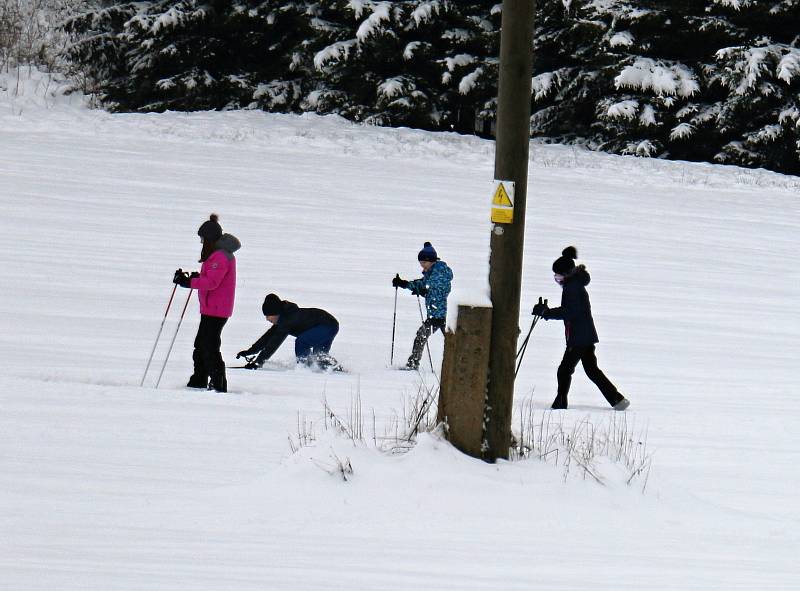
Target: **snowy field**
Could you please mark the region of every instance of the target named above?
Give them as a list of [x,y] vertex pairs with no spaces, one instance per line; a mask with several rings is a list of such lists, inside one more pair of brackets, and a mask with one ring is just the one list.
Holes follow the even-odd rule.
[[[615,462],[599,462],[600,482],[538,458],[490,465],[463,456],[437,437],[425,434],[408,454],[381,453],[371,444],[373,431],[383,434],[430,375],[390,369],[394,274],[418,277],[417,250],[429,239],[456,274],[451,305],[486,289],[493,144],[476,138],[353,125],[337,118],[280,116],[248,112],[114,116],[85,108],[81,97],[62,97],[37,76],[0,78],[0,232],[7,246],[3,268],[0,394],[0,590],[268,590],[787,589],[798,588],[800,449],[797,361],[800,356],[798,237],[800,230],[800,180],[767,172],[601,155],[565,147],[534,147],[531,158],[521,329],[526,333],[537,297],[559,298],[549,267],[565,245],[574,244],[593,277],[589,288],[600,339],[599,364],[633,403],[623,418],[652,458],[649,474],[627,485],[627,474]],[[159,389],[152,387],[187,291],[179,291],[145,388],[138,385],[169,296],[174,268],[195,269],[200,245],[195,231],[212,210],[239,240],[237,309],[223,332],[223,354],[229,364],[267,328],[259,304],[270,290],[303,306],[325,308],[341,321],[333,352],[352,373],[329,375],[302,369],[230,371],[228,395],[185,389],[199,313],[193,297]],[[572,428],[583,422],[601,427],[616,417],[579,368],[573,383],[570,410],[551,413],[556,367],[564,348],[561,325],[543,322],[536,326],[517,384],[515,403],[520,409],[533,403],[536,419]],[[420,317],[415,297],[399,293],[395,364],[406,358]],[[323,400],[343,418],[361,410],[368,435],[358,445],[323,426]],[[290,443],[310,430],[316,439],[295,454]],[[346,482],[336,470],[336,458],[349,461],[353,471]],[[293,359],[292,338],[275,355],[280,363]],[[443,340],[436,334],[431,349],[438,370]]]

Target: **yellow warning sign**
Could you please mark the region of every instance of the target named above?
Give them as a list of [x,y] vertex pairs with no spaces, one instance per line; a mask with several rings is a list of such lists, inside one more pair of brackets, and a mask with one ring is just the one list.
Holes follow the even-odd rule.
[[513,181],[501,181],[495,180],[492,200],[491,219],[492,223],[509,224],[513,223],[513,219],[514,203],[513,205],[515,184]]
[[506,190],[503,182],[499,182],[495,190],[494,195],[492,200],[492,204],[496,206],[513,207],[513,203],[510,198]]

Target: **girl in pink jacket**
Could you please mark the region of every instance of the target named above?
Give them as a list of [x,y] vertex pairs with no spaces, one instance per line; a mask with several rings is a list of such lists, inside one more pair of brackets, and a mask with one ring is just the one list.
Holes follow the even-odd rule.
[[194,364],[194,371],[188,382],[187,387],[213,389],[219,392],[227,392],[225,365],[220,352],[222,329],[233,311],[235,295],[236,275],[236,260],[233,253],[239,249],[241,244],[235,236],[223,233],[216,214],[211,214],[210,219],[202,224],[197,232],[203,243],[200,260],[202,264],[201,271],[188,274],[179,269],[175,273],[174,282],[183,287],[197,290],[199,299],[201,318],[194,344],[193,360]]

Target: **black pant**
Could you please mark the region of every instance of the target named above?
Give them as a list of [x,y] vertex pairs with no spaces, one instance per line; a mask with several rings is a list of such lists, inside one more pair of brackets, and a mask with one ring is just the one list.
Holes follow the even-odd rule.
[[208,384],[209,376],[213,382],[218,381],[220,376],[224,379],[225,373],[225,366],[220,352],[221,342],[221,332],[228,318],[201,315],[201,318],[194,344],[193,360],[194,364],[194,372],[189,383],[201,388]]
[[424,349],[429,337],[438,330],[444,332],[444,328],[446,323],[445,319],[429,318],[423,322],[416,334],[411,353],[406,365],[407,367],[417,369],[419,365]]
[[567,347],[557,373],[558,387],[557,396],[552,404],[552,408],[567,408],[568,402],[568,394],[571,383],[571,379],[578,362],[582,362],[585,373],[589,378],[599,389],[610,405],[614,406],[624,398],[613,384],[598,367],[594,345],[576,347],[578,346]]

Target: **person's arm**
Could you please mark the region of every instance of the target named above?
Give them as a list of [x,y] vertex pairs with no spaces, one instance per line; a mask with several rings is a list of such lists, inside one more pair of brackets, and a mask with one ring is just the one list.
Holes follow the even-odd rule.
[[255,366],[260,366],[278,349],[285,339],[288,333],[276,324],[268,330],[252,345],[247,349],[239,352],[236,357],[248,357],[259,352],[258,358],[250,363]]
[[260,351],[255,361],[256,364],[260,366],[274,354],[287,337],[288,333],[280,324],[275,324],[260,338],[254,344],[251,348],[252,352]]
[[229,265],[226,257],[222,256],[210,264],[206,266],[206,274],[195,278],[191,279],[190,284],[190,288],[198,290],[213,290],[217,288],[224,278],[228,271]]
[[555,319],[558,320],[563,320],[563,307],[558,307],[556,308],[547,308],[542,312],[541,317],[545,320]]
[[407,282],[409,283],[405,288],[411,291],[413,295],[418,295],[425,296],[428,292],[428,280],[424,277]]
[[579,290],[573,289],[569,287],[565,287],[563,292],[562,303],[561,307],[550,308],[545,311],[542,317],[546,320],[554,319],[561,320],[573,320],[577,313],[579,306]]

